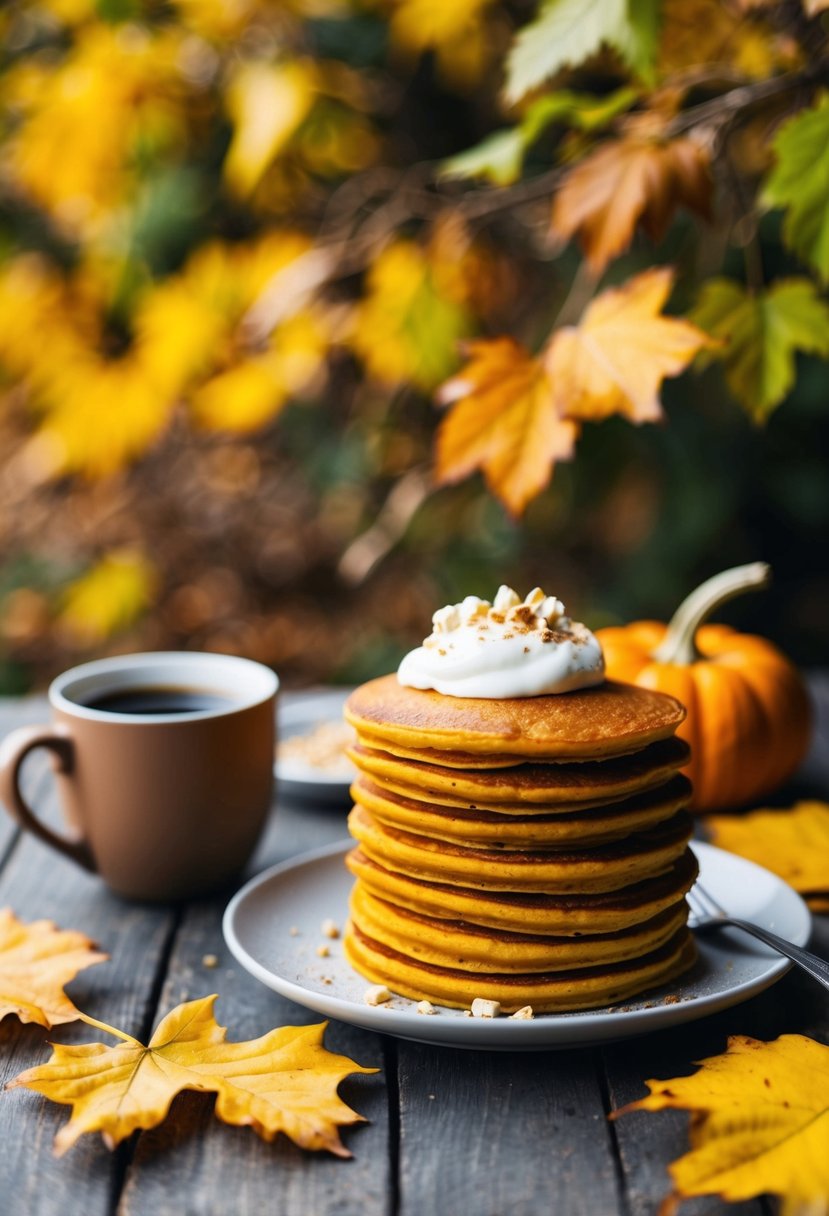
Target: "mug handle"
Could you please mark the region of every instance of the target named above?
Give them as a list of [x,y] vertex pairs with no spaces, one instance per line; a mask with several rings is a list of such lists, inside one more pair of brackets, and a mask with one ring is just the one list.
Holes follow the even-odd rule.
[[20,770],[27,755],[36,748],[44,748],[52,752],[56,759],[55,770],[62,773],[71,773],[74,760],[74,750],[71,738],[59,728],[47,726],[31,726],[15,729],[0,743],[0,797],[11,814],[23,828],[29,830],[44,843],[64,854],[87,870],[95,872],[96,868],[91,851],[83,839],[72,839],[52,830],[41,821],[24,800],[19,787]]

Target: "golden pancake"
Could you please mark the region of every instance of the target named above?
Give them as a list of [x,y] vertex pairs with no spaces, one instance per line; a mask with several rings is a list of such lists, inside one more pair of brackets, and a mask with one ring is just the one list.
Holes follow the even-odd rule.
[[411,876],[465,887],[512,892],[526,891],[559,894],[611,891],[654,876],[669,868],[683,853],[692,831],[692,819],[682,810],[666,822],[613,843],[579,851],[499,851],[462,847],[381,824],[360,806],[353,807],[348,820],[349,829],[369,858]]
[[652,745],[629,758],[568,764],[529,764],[494,770],[443,769],[439,765],[422,763],[358,745],[348,750],[349,757],[360,771],[368,774],[384,787],[408,797],[421,797],[420,791],[428,791],[430,801],[474,809],[481,804],[562,803],[565,810],[581,804],[600,805],[664,783],[688,761],[690,750],[683,741],[673,738]]
[[563,814],[557,806],[554,814],[546,814],[543,806],[531,803],[532,816],[504,815],[497,806],[459,809],[403,797],[381,787],[365,777],[360,777],[351,788],[352,798],[381,823],[456,844],[511,849],[554,849],[576,845],[588,847],[618,839],[666,820],[689,803],[692,785],[685,778],[678,776],[654,791],[606,806]]
[[556,937],[489,930],[459,921],[438,920],[398,908],[370,894],[361,883],[356,883],[350,903],[351,919],[362,934],[416,961],[472,972],[528,973],[578,969],[603,964],[616,963],[639,957],[662,946],[687,922],[687,906],[683,900],[649,920],[624,931],[580,937]]
[[363,934],[350,923],[344,938],[344,951],[347,959],[361,974],[373,982],[385,984],[397,992],[414,1000],[428,999],[454,1008],[468,1008],[477,996],[498,1001],[508,1014],[530,1003],[535,1013],[568,1011],[599,1007],[630,998],[673,979],[691,966],[696,958],[696,947],[686,928],[681,929],[665,944],[640,958],[616,964],[560,972],[517,975],[506,973],[471,973],[415,961]]
[[652,918],[673,905],[687,893],[697,876],[699,866],[690,848],[664,873],[613,892],[587,895],[542,895],[530,893],[517,894],[479,890],[444,884],[421,877],[409,876],[372,860],[358,846],[345,857],[348,868],[370,892],[398,906],[433,917],[466,922],[500,930],[573,937],[622,930]]
[[357,735],[357,741],[364,747],[385,752],[400,759],[408,759],[426,763],[437,764],[447,768],[504,768],[526,763],[526,757],[507,754],[498,755],[486,754],[477,755],[467,752],[429,748],[409,747],[391,742],[378,733],[362,731]]
[[395,745],[493,755],[577,759],[600,758],[627,754],[672,735],[685,716],[685,710],[674,698],[639,687],[610,681],[591,688],[563,694],[523,698],[497,699],[458,698],[401,686],[394,673],[359,686],[350,696],[345,707],[345,717],[358,732],[379,736]]

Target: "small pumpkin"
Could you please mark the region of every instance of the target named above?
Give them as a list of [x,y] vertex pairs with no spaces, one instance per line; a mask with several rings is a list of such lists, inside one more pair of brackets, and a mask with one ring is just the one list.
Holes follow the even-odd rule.
[[760,637],[741,633],[728,626],[704,623],[710,614],[732,597],[768,585],[771,570],[762,562],[727,570],[703,583],[680,606],[669,625],[647,620],[596,631],[604,650],[608,677],[672,694],[686,706],[687,718],[678,732],[690,745],[693,753],[686,772],[694,785],[693,808],[699,811],[737,807],[767,796],[790,777],[806,752],[810,737],[811,705],[800,673],[775,645]]

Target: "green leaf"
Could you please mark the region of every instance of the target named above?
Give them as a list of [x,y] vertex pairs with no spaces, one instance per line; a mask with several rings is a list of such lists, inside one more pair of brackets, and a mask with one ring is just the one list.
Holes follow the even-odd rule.
[[540,97],[528,107],[520,123],[514,127],[495,131],[478,144],[446,160],[439,171],[439,177],[481,177],[498,186],[509,185],[520,177],[526,151],[552,122],[560,121],[586,132],[593,132],[606,126],[616,117],[628,109],[639,98],[638,90],[625,86],[604,97],[559,90]]
[[778,161],[766,180],[763,195],[766,204],[787,208],[783,223],[783,237],[786,243],[801,259],[814,267],[825,282],[829,281],[829,94],[823,93],[814,105],[787,122],[781,127],[772,144]]
[[737,281],[715,278],[704,285],[699,301],[689,318],[707,332],[724,343],[718,355],[724,361],[726,380],[731,391],[756,421],[763,421],[790,391],[795,379],[795,355],[797,351],[829,357],[829,306],[818,296],[814,283],[804,277],[778,281],[769,289],[750,295]]
[[482,142],[444,161],[439,172],[440,178],[453,177],[467,178],[481,177],[498,186],[508,185],[517,180],[521,173],[527,143],[521,125],[499,130],[486,137]]
[[507,81],[505,94],[508,101],[514,102],[568,64],[577,65],[598,51],[604,43],[614,47],[631,68],[646,81],[650,79],[657,45],[659,0],[543,0],[536,19],[523,28],[516,37],[507,60]]

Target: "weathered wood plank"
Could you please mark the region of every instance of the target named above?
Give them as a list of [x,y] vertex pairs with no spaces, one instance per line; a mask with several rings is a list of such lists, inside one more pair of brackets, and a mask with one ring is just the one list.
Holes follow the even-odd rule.
[[[171,909],[133,906],[111,895],[101,882],[26,834],[19,836],[0,875],[0,906],[10,906],[23,921],[49,917],[60,925],[84,931],[112,955],[110,961],[82,973],[67,989],[77,1005],[96,1017],[136,1035],[142,1034],[156,1001],[158,979],[176,917]],[[55,1133],[67,1118],[68,1111],[24,1089],[3,1095],[0,1104],[0,1140],[7,1148],[0,1156],[0,1210],[20,1212],[30,1216],[56,1216],[57,1212],[108,1216],[113,1193],[119,1189],[122,1170],[121,1156],[110,1153],[98,1137],[87,1137],[60,1161],[53,1156],[51,1146]],[[48,1059],[48,1042],[106,1041],[105,1036],[78,1023],[47,1031],[21,1024],[9,1016],[0,1027],[0,1086],[28,1067]],[[53,823],[57,818],[53,792],[47,781],[38,793],[38,805]]]
[[[342,1097],[371,1122],[343,1132],[343,1139],[354,1155],[354,1161],[341,1161],[327,1154],[305,1153],[282,1137],[272,1144],[263,1143],[252,1131],[224,1126],[212,1115],[212,1103],[206,1098],[178,1103],[163,1127],[140,1137],[119,1209],[119,1216],[180,1216],[185,1195],[185,1210],[199,1216],[257,1216],[266,1211],[291,1216],[386,1216],[390,1191],[387,1096],[384,1076],[352,1078],[340,1087]],[[160,1003],[162,1013],[184,999],[219,992],[216,1015],[233,1040],[254,1038],[279,1025],[303,1025],[319,1021],[320,1017],[271,992],[247,975],[224,949],[220,931],[221,907],[205,905],[187,911],[172,956]],[[328,1049],[345,1054],[360,1064],[383,1068],[380,1038],[333,1022],[324,1037]],[[202,959],[209,954],[218,955],[219,967],[207,970]]]
[[611,1216],[619,1209],[611,1136],[605,1119],[592,1051],[536,1053],[488,1053],[434,1048],[404,1042],[399,1044],[400,1138],[400,1211],[403,1216],[474,1211],[475,1216],[538,1216],[543,1213],[559,1216]]

